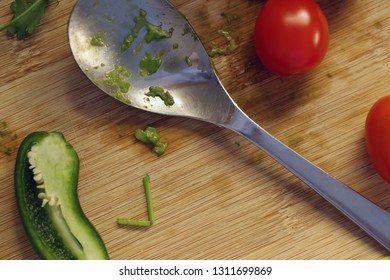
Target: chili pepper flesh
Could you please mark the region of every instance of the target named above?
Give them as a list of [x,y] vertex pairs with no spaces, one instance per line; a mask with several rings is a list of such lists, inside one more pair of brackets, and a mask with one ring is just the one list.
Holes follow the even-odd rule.
[[15,166],[15,189],[18,209],[26,232],[37,254],[43,259],[109,259],[108,254],[101,237],[82,211],[77,194],[79,167],[79,158],[72,146],[67,142],[62,134],[57,132],[34,132],[26,137],[20,145]]

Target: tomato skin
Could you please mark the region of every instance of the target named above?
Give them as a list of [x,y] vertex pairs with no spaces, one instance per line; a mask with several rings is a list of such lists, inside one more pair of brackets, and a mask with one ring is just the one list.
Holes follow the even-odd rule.
[[284,76],[306,72],[317,66],[324,58],[329,46],[329,28],[327,20],[320,8],[314,0],[268,0],[264,5],[258,15],[255,26],[255,46],[258,57],[267,69],[276,74]]
[[366,117],[365,130],[365,134],[366,146],[369,157],[375,169],[378,173],[386,182],[390,183],[390,95],[381,98],[372,106]]

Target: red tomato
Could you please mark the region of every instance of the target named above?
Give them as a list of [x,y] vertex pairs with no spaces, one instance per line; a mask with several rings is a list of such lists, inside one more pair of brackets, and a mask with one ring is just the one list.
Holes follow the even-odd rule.
[[327,21],[320,8],[314,0],[269,0],[263,6],[257,18],[255,28],[255,45],[258,56],[265,67],[272,72],[279,75],[290,75],[305,72],[310,70],[317,66],[324,58],[328,48],[329,42],[329,29]]
[[390,183],[390,96],[384,96],[377,101],[371,108],[366,118],[365,131],[366,146],[369,157],[374,167],[380,176],[386,181]]

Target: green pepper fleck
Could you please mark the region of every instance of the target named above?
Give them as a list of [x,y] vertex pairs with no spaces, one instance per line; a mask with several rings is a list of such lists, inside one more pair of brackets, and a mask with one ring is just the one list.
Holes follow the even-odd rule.
[[111,86],[116,86],[121,93],[127,93],[131,85],[130,83],[124,80],[130,78],[131,74],[130,70],[128,69],[124,66],[120,64],[114,64],[114,69],[109,72],[106,73],[106,77],[104,80],[105,83]]
[[167,144],[165,143],[160,142],[160,137],[158,133],[156,128],[150,127],[148,127],[144,130],[140,129],[136,129],[135,132],[135,138],[140,141],[148,145],[154,146],[153,147],[153,151],[159,156],[163,155],[167,147]]
[[165,53],[164,49],[158,55],[154,56],[148,51],[146,51],[145,56],[140,60],[139,67],[139,73],[140,77],[149,76],[157,72],[160,67],[162,63],[162,59]]
[[192,59],[191,61],[190,57],[186,56],[185,59],[186,64],[191,67],[192,65]]
[[24,139],[19,148],[15,166],[14,180],[17,205],[26,233],[34,249],[42,259],[109,259],[108,253],[100,236],[83,212],[79,202],[77,192],[79,169],[79,159],[77,153],[60,132],[33,132]]
[[143,227],[151,226],[154,222],[154,216],[152,200],[151,192],[150,187],[150,177],[147,173],[143,178],[143,182],[146,200],[147,206],[148,216],[148,220],[139,220],[124,218],[117,218],[117,223],[121,225],[144,226]]
[[[154,40],[158,41],[159,40],[165,38],[169,38],[172,36],[173,30],[172,28],[167,31],[161,28],[161,26],[157,26],[152,24],[146,19],[147,13],[144,9],[140,9],[139,16],[134,17],[133,22],[134,20],[135,24],[128,35],[124,39],[122,44],[120,47],[120,52],[125,52],[131,45],[138,36],[140,32],[143,28],[146,28],[146,33],[144,39],[145,43],[149,43]],[[133,50],[133,56],[140,50],[142,46],[142,42]]]
[[167,91],[165,91],[162,87],[156,86],[150,86],[149,88],[149,92],[145,93],[146,96],[153,97],[159,97],[163,100],[165,105],[167,106],[171,106],[175,104],[174,99],[172,95]]
[[208,52],[208,56],[213,57],[217,55],[226,55],[231,53],[237,49],[238,47],[234,39],[230,34],[230,33],[226,31],[220,30],[219,33],[227,40],[229,44],[228,46],[224,48],[214,47]]
[[102,47],[107,45],[105,36],[100,32],[99,32],[95,34],[91,37],[91,39],[90,44],[95,47]]
[[126,225],[142,227],[147,227],[152,225],[152,223],[148,220],[139,220],[126,218],[120,217],[122,218],[117,218],[116,222],[120,225]]

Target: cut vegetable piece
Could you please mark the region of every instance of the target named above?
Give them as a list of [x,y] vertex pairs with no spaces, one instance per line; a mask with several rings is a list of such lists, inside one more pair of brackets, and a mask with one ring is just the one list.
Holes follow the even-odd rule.
[[165,143],[160,142],[160,137],[158,133],[156,128],[150,127],[148,127],[144,130],[140,129],[136,129],[135,131],[135,135],[136,139],[146,144],[154,146],[153,147],[153,151],[159,156],[163,155],[167,147],[167,144]]
[[121,225],[144,226],[144,227],[151,226],[154,222],[154,214],[153,210],[152,197],[150,187],[150,177],[148,174],[144,176],[143,181],[144,188],[147,206],[148,216],[148,220],[139,220],[124,218],[119,218],[117,219],[117,223]]
[[79,159],[77,153],[60,132],[34,132],[27,136],[20,145],[16,161],[14,179],[17,205],[26,233],[36,252],[43,259],[109,259],[106,248],[100,236],[83,212],[79,202],[77,192],[79,169]]

